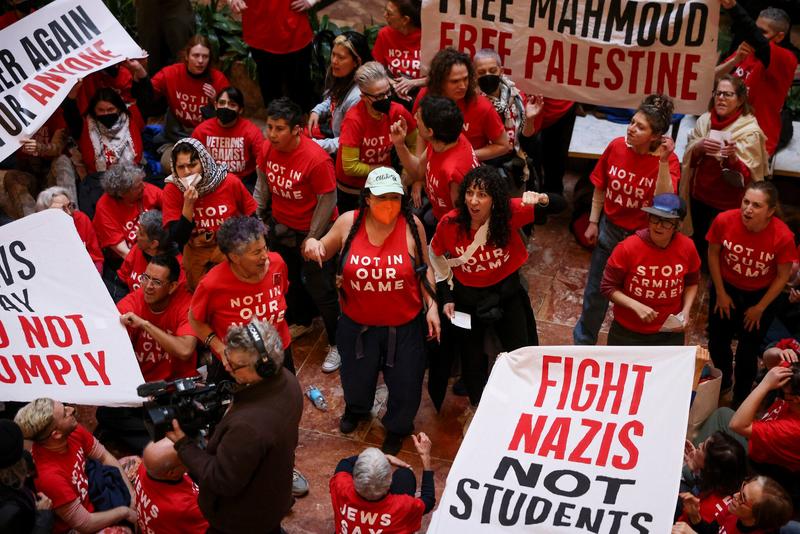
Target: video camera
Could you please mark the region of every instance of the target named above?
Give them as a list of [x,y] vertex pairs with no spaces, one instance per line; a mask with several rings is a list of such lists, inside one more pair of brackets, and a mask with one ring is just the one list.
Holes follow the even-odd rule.
[[137,387],[137,395],[152,399],[144,403],[144,423],[152,439],[157,441],[165,437],[165,432],[172,430],[172,420],[176,419],[185,433],[190,437],[207,436],[211,429],[221,420],[232,400],[234,384],[229,381],[223,381],[218,384],[203,385],[200,377],[178,379],[170,382],[158,381],[143,384]]

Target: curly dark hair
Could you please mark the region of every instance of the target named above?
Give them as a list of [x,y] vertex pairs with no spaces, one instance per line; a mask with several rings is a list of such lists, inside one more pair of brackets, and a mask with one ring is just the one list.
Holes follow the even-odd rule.
[[[650,94],[645,98],[637,109],[635,113],[642,113],[645,117],[651,128],[654,135],[661,136],[666,134],[670,127],[674,106],[672,99],[668,96],[663,94]],[[650,144],[650,151],[656,150],[661,143],[661,139],[657,139]]]
[[724,495],[731,495],[739,489],[746,475],[747,464],[745,448],[734,438],[725,432],[717,431],[709,437],[705,444],[705,459],[701,474],[700,488],[702,492],[714,492]]
[[[427,265],[423,260],[423,252],[424,236],[420,236],[415,218],[406,194],[401,197],[401,213],[404,217],[413,237],[417,254],[413,258],[416,276],[421,282],[427,293],[435,299],[436,295],[435,289],[431,287],[426,277]],[[337,277],[341,276],[345,265],[352,242],[362,224],[368,209],[366,201],[370,194],[370,189],[363,188],[360,194],[358,211],[340,254],[337,269]],[[344,292],[339,289],[340,299],[345,300]]]
[[400,15],[409,17],[411,24],[416,28],[421,28],[421,0],[389,0],[397,9]]
[[468,76],[468,87],[464,100],[468,102],[472,100],[476,94],[476,76],[473,64],[468,54],[458,51],[452,47],[448,47],[437,52],[431,62],[428,75],[427,94],[438,96],[444,96],[444,86],[447,81],[453,66],[458,65],[463,65],[467,68]]
[[468,207],[465,201],[466,192],[473,187],[486,191],[492,199],[492,204],[487,239],[487,243],[491,243],[498,248],[504,248],[508,243],[510,232],[510,223],[511,219],[510,198],[507,182],[498,172],[495,168],[487,165],[482,165],[469,171],[465,176],[460,186],[456,208],[458,212],[456,220],[463,231],[468,234],[472,222]]

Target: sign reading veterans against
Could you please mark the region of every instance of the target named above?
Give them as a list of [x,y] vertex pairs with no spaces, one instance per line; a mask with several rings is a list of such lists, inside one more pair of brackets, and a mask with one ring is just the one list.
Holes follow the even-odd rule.
[[89,74],[129,58],[142,56],[141,50],[100,0],[56,0],[0,32],[0,160],[5,159],[20,147],[19,141],[32,136],[56,110],[76,82]]
[[28,401],[40,397],[49,397],[66,402],[95,405],[140,405],[142,400],[136,395],[136,387],[144,382],[126,330],[118,320],[119,315],[80,238],[70,217],[60,210],[50,209],[28,216],[0,228],[0,401]]
[[427,534],[541,533],[546,534],[585,532],[608,533],[668,533],[671,528],[679,482],[694,367],[695,347],[527,347],[498,357],[475,416],[448,475],[444,492]]
[[525,2],[509,0],[423,0],[422,19],[422,62],[427,65],[439,49],[452,46],[471,55],[483,48],[495,49],[500,56],[507,75],[526,93],[616,107],[636,108],[645,94],[664,93],[674,98],[677,112],[701,114],[705,112],[713,87],[719,13],[718,0],[530,0]]

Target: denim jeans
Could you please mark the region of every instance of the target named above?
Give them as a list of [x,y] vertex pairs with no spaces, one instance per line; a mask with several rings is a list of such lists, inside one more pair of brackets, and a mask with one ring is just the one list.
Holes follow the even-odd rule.
[[617,244],[633,233],[618,226],[611,222],[603,215],[600,221],[597,243],[591,257],[589,270],[583,297],[582,313],[573,331],[574,345],[596,345],[598,333],[606,314],[610,301],[600,293],[600,284],[606,264],[613,250]]

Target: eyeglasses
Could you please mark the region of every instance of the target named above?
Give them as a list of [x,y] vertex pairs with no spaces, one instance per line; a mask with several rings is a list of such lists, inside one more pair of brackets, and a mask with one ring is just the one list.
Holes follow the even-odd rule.
[[748,483],[752,481],[752,479],[745,479],[742,484],[738,493],[733,496],[738,502],[741,505],[745,506],[752,507],[752,504],[748,501],[744,492],[745,487]]
[[157,289],[162,287],[166,282],[159,279],[152,278],[146,274],[142,274],[140,277],[140,282],[143,288],[149,284],[151,284]]
[[229,352],[227,348],[223,352],[226,361],[230,370],[229,372],[232,376],[236,371],[251,366],[250,364],[236,365],[235,367],[229,357]]
[[671,229],[676,228],[678,224],[677,220],[672,219],[668,219],[660,217],[651,214],[649,217],[649,223],[660,226],[665,229]]
[[736,93],[731,91],[714,91],[713,95],[718,98],[731,99],[736,97]]
[[392,89],[390,88],[384,92],[376,95],[361,91],[361,94],[368,97],[373,100],[381,100],[390,98],[392,95]]

